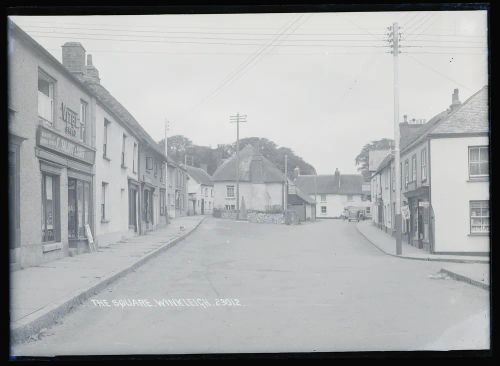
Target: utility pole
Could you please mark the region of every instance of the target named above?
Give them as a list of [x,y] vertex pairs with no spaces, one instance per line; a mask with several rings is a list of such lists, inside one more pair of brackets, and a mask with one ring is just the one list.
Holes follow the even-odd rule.
[[388,27],[389,32],[389,41],[391,48],[391,52],[393,55],[393,69],[394,111],[394,151],[396,192],[395,197],[395,217],[396,239],[396,255],[402,255],[402,231],[401,208],[401,186],[400,147],[399,111],[399,61],[400,47],[399,43],[401,35],[397,21],[391,27]]
[[247,122],[246,119],[247,115],[241,115],[238,113],[235,115],[231,115],[230,118],[230,122],[232,123],[236,123],[237,135],[236,156],[237,156],[236,177],[236,199],[237,221],[239,218],[239,206],[240,200],[239,189],[240,173],[239,142],[239,124]]
[[165,138],[164,151],[166,159],[167,160],[165,164],[165,183],[166,187],[165,192],[166,190],[165,198],[166,202],[165,203],[165,213],[167,224],[169,224],[169,212],[168,191],[168,144],[167,140],[170,122],[166,119],[165,120],[165,134],[164,138]]
[[285,156],[285,177],[284,196],[284,210],[286,213],[288,206],[288,186],[287,167],[287,163],[288,157],[286,153]]

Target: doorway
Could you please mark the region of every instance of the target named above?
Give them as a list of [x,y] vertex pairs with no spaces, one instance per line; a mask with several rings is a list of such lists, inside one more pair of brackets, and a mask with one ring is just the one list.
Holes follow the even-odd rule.
[[129,228],[134,230],[134,232],[137,232],[137,190],[135,187],[131,186],[129,188]]
[[204,199],[202,199],[201,202],[201,214],[204,215]]

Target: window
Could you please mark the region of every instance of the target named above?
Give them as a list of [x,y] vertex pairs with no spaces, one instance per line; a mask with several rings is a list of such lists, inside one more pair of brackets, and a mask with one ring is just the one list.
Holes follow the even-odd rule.
[[325,206],[321,206],[321,214],[326,214],[327,212],[327,207]]
[[321,194],[320,197],[321,202],[326,202],[326,194]]
[[42,228],[42,242],[50,242],[59,241],[60,232],[59,211],[59,178],[58,176],[42,173],[42,220],[41,224]]
[[160,190],[160,215],[164,216],[165,214],[165,190]]
[[428,150],[425,149],[421,150],[421,181],[424,182],[426,181],[427,177],[427,151]]
[[470,234],[479,233],[489,233],[489,201],[470,201]]
[[229,185],[227,186],[226,187],[226,197],[229,198],[234,198],[235,196],[234,190],[234,186],[233,185]]
[[146,169],[148,170],[152,170],[153,168],[153,158],[151,157],[146,157]]
[[388,189],[389,181],[390,168],[384,173],[385,189]]
[[235,206],[234,204],[232,205],[225,205],[225,209],[228,210],[235,210]]
[[411,181],[414,182],[417,180],[417,166],[416,155],[415,153],[412,157],[412,161],[411,166],[412,170]]
[[409,163],[407,159],[405,162],[405,187],[407,187],[409,182]]
[[205,197],[208,197],[208,188],[206,188],[205,187],[204,192]]
[[370,206],[366,207],[365,212],[366,214],[370,214],[370,207],[368,207]]
[[163,180],[163,163],[160,163],[160,182],[164,181]]
[[134,142],[133,149],[133,173],[136,173],[137,171],[137,143]]
[[213,187],[211,190],[211,197],[214,197],[213,192]]
[[103,158],[108,159],[109,159],[108,154],[108,130],[110,122],[106,118],[104,121],[103,141]]
[[38,80],[38,114],[43,120],[47,121],[49,125],[52,125],[54,121],[53,119],[54,105],[54,86],[55,84],[53,79],[39,69]]
[[108,221],[108,216],[106,211],[106,207],[107,193],[108,183],[102,182],[101,199],[101,222],[104,222]]
[[122,168],[125,168],[126,166],[126,140],[127,136],[124,134],[123,133],[122,140],[122,145],[121,160],[121,164]]
[[158,171],[158,164],[156,160],[154,162],[154,176],[157,177]]
[[483,177],[489,175],[488,168],[488,146],[474,146],[469,148],[469,177]]
[[79,139],[84,142],[86,141],[87,125],[88,104],[85,101],[81,100],[80,103],[80,124],[79,135]]
[[347,195],[347,201],[353,201],[353,195]]

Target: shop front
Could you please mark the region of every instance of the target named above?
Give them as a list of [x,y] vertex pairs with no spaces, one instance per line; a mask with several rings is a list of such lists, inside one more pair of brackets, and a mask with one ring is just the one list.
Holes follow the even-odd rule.
[[143,196],[142,203],[142,216],[143,226],[144,232],[154,230],[154,197],[155,187],[148,184],[144,184],[142,198]]
[[37,132],[37,145],[36,154],[40,162],[42,201],[41,224],[43,251],[48,252],[62,248],[64,242],[68,242],[68,250],[79,253],[88,252],[87,226],[93,234],[93,215],[94,211],[93,196],[93,166],[95,158],[95,149],[68,138],[58,132],[40,125]]
[[408,205],[410,216],[408,222],[408,239],[409,244],[421,249],[428,251],[431,251],[432,241],[431,229],[432,225],[431,214],[432,210],[429,199],[429,186],[422,186],[414,190],[408,191],[404,193],[408,201]]

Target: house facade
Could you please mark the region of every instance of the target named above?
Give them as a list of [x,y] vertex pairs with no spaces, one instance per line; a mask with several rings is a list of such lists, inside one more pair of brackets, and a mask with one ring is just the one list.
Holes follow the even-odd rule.
[[[186,216],[188,212],[188,177],[186,169],[182,165],[178,164],[168,157],[167,164],[167,208],[168,216],[171,218]],[[159,145],[164,147],[163,143]]]
[[[240,207],[244,204],[247,210],[262,211],[282,211],[284,206],[284,193],[285,181],[284,174],[257,150],[252,145],[248,145],[240,150],[239,179],[239,191]],[[236,203],[237,187],[237,168],[238,166],[236,154],[219,166],[212,176],[212,180],[214,185],[214,208],[229,210],[235,210],[237,205]]]
[[337,168],[333,175],[301,175],[297,167],[295,173],[296,175],[294,183],[300,190],[310,196],[316,203],[316,218],[340,218],[346,207],[354,207],[364,211],[371,205],[367,194],[363,193],[363,178],[361,175],[345,174],[341,175]]
[[189,166],[185,166],[188,176],[187,192],[188,194],[188,215],[211,215],[213,210],[214,200],[214,187],[211,178],[205,170],[201,168]]
[[[403,123],[401,127],[401,203],[409,213],[409,218],[402,220],[403,239],[411,245],[433,253],[484,255],[489,254],[489,154],[488,101],[488,88],[484,87],[462,104],[458,98],[458,89],[454,90],[450,107],[432,118],[429,122],[419,126],[413,126],[411,131],[405,130],[407,126]],[[372,220],[380,227],[394,235],[395,190],[393,185],[389,195],[385,187],[388,175],[393,177],[389,181],[394,182],[394,161],[391,155],[381,163],[378,170],[372,176]],[[389,214],[386,208],[388,205],[391,209]]]
[[10,256],[13,269],[36,265],[68,255],[70,251],[77,251],[82,242],[86,242],[86,224],[94,234],[96,226],[95,208],[96,186],[95,170],[96,150],[95,122],[96,104],[93,94],[55,58],[12,22],[8,21],[9,43],[9,59],[8,63],[9,77],[9,145],[10,233]]

